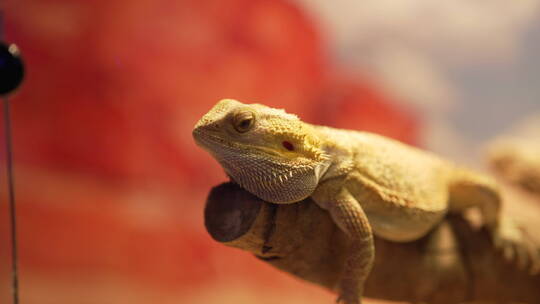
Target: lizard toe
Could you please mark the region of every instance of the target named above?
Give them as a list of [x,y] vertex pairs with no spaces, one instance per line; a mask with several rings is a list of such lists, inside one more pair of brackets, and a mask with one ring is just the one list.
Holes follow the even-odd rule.
[[516,244],[514,244],[514,249],[516,262],[519,269],[521,270],[525,270],[530,263],[529,248],[529,247],[531,247],[526,244],[524,246],[520,246]]
[[500,249],[502,250],[505,260],[510,262],[514,260],[515,253],[515,249],[513,245],[510,243],[508,243],[502,242]]
[[531,275],[535,275],[540,274],[540,249],[535,247],[530,246],[529,256],[531,256],[532,257],[529,269],[529,274]]

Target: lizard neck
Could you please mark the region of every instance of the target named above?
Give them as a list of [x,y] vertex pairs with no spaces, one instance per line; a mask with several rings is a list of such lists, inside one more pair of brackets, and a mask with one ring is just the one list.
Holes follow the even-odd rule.
[[323,143],[322,148],[329,157],[330,157],[331,161],[325,173],[321,177],[320,182],[330,179],[343,176],[345,175],[354,169],[354,159],[357,152],[352,145],[354,134],[348,131],[322,126],[313,126],[316,133]]

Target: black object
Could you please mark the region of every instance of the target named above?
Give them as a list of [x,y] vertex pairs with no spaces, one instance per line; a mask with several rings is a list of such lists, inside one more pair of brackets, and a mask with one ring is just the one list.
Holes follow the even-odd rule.
[[8,45],[0,42],[0,95],[5,95],[11,92],[17,88],[21,83],[23,79],[24,75],[24,66],[20,54],[18,47],[14,44],[10,44]]

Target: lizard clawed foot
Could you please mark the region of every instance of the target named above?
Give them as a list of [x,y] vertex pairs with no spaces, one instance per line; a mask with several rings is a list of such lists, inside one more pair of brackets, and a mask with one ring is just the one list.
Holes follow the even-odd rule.
[[517,225],[511,220],[505,217],[503,217],[497,226],[492,229],[492,234],[495,247],[502,251],[504,258],[508,261],[515,261],[520,270],[528,269],[529,273],[532,275],[540,273],[540,247],[530,239],[522,228]]

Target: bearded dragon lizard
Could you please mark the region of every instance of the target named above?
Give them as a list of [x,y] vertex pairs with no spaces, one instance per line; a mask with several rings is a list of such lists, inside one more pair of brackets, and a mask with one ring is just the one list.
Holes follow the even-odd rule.
[[457,166],[426,152],[391,139],[374,134],[313,125],[301,121],[297,116],[259,104],[246,104],[230,99],[220,100],[196,125],[192,133],[196,143],[211,154],[220,164],[232,180],[248,191],[264,200],[278,204],[294,203],[310,197],[321,207],[329,212],[334,222],[351,240],[351,245],[337,289],[339,293],[338,303],[360,304],[364,283],[371,269],[375,256],[373,234],[390,241],[407,242],[421,238],[440,222],[447,212],[459,213],[470,207],[479,207],[484,224],[491,233],[495,244],[504,251],[507,258],[531,264],[539,259],[538,254],[525,247],[520,230],[500,215],[501,200],[495,183],[487,177]]

